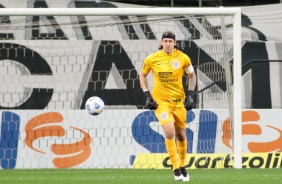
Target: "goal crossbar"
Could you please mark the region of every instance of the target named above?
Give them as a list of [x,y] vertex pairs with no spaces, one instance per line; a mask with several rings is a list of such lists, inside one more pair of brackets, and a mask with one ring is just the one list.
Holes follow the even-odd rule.
[[205,14],[216,15],[234,15],[242,12],[240,8],[96,8],[94,11],[93,8],[31,8],[3,8],[0,13],[1,16],[32,16],[30,15],[46,16],[50,15],[57,16],[70,16],[81,15],[90,16],[109,15],[107,16],[116,15],[201,15]]

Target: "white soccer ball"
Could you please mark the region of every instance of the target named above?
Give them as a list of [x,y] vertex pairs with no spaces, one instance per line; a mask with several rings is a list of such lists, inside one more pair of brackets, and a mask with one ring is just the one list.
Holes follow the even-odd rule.
[[95,116],[98,115],[103,112],[104,107],[105,105],[104,106],[104,102],[100,97],[94,96],[92,97],[91,97],[86,101],[85,106],[86,111],[90,114]]

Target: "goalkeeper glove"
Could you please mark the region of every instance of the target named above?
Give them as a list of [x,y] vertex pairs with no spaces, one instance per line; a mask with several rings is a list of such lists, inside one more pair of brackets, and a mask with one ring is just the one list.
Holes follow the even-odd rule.
[[146,98],[146,104],[150,110],[153,110],[157,109],[158,105],[154,99],[152,97],[149,91],[145,91],[144,94]]
[[193,104],[194,104],[193,97],[194,93],[193,90],[188,90],[188,93],[184,101],[184,107],[185,107],[187,111],[192,110]]

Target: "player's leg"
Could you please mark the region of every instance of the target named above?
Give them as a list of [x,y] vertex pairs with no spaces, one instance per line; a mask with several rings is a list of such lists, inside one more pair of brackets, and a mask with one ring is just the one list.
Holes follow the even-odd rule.
[[177,145],[177,149],[179,157],[179,166],[181,167],[185,167],[186,156],[187,152],[187,139],[185,133],[186,135],[186,133],[185,129],[181,129],[177,127],[174,129],[176,129]]
[[177,148],[179,159],[179,165],[180,171],[183,176],[183,181],[188,181],[190,180],[189,175],[185,168],[186,157],[187,153],[187,144],[186,131],[185,129],[176,127],[177,143]]
[[186,157],[187,153],[187,145],[186,126],[186,109],[184,108],[180,108],[180,107],[174,109],[175,128],[176,137],[177,141],[177,149],[179,158],[179,162],[180,170],[183,176],[184,176],[183,181],[189,181],[189,175],[185,168]]
[[174,173],[174,177],[176,181],[182,181],[183,179],[183,177],[180,171],[179,166],[178,160],[177,149],[175,139],[175,133],[174,118],[169,107],[165,106],[166,105],[163,106],[159,104],[158,108],[155,110],[155,114],[157,117],[161,126],[162,126],[164,133],[165,139],[165,143],[166,147],[170,160],[171,161]]
[[162,125],[165,136],[165,143],[166,147],[170,160],[171,161],[174,173],[174,177],[176,181],[181,181],[183,180],[183,176],[181,173],[179,166],[177,151],[177,148],[175,140],[175,134],[174,123],[172,122],[167,122],[169,123],[165,123],[163,126]]

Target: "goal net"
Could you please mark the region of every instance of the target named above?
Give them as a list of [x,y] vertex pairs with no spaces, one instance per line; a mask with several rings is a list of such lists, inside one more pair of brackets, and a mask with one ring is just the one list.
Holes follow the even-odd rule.
[[[190,57],[197,74],[197,86],[194,98],[196,104],[194,109],[187,113],[187,131],[188,143],[187,168],[241,168],[241,130],[240,79],[241,75],[240,8],[211,8],[207,9],[173,8],[168,9],[162,8],[108,8],[90,9],[74,8],[64,9],[35,9],[3,9],[0,13],[0,114],[1,119],[0,162],[2,168],[148,168],[171,168],[165,148],[163,133],[153,112],[146,109],[144,96],[139,83],[138,73],[146,56],[158,50],[162,33],[169,30],[175,33],[179,48]],[[91,116],[84,109],[86,100],[92,96],[99,96],[105,103],[105,110],[98,116]],[[183,83],[187,90],[188,77],[183,75]],[[149,88],[153,87],[152,75],[149,75]]]

